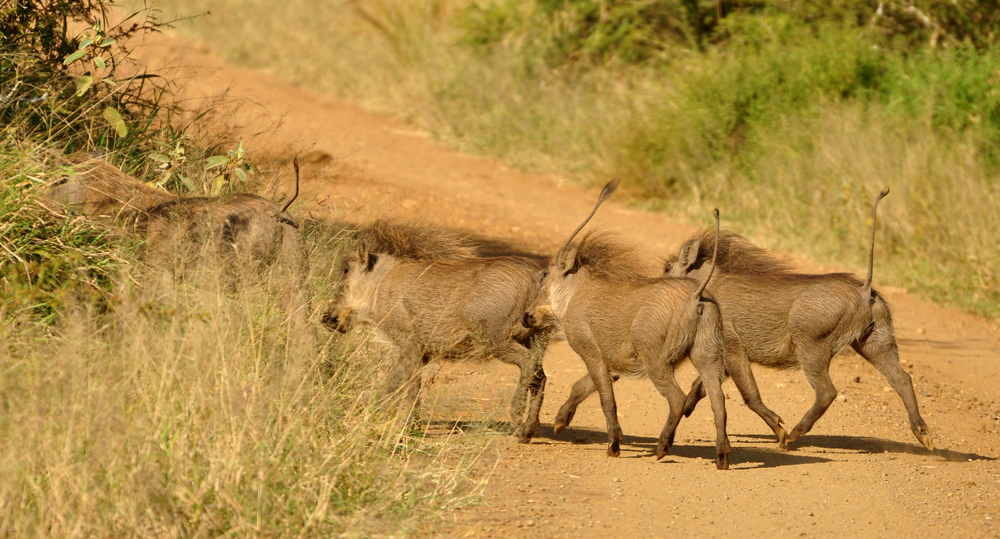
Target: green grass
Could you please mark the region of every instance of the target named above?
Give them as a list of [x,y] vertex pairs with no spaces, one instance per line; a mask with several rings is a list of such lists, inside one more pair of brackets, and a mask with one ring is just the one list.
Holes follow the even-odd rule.
[[[991,31],[995,4],[918,5],[943,23],[940,36],[895,11],[869,25],[874,12],[866,3],[846,0],[828,8],[813,2],[730,13],[721,20],[707,11],[697,25],[685,18],[672,34],[665,25],[638,28],[631,38],[606,21],[627,21],[640,3],[612,2],[603,23],[595,24],[587,3],[374,0],[322,6],[293,0],[276,12],[268,3],[168,0],[162,6],[171,14],[201,13],[210,7],[213,14],[178,25],[238,64],[267,67],[285,78],[360,100],[373,111],[391,111],[457,148],[500,158],[510,165],[563,175],[592,186],[618,175],[636,203],[670,212],[685,221],[708,224],[709,209],[718,205],[728,226],[769,247],[795,250],[829,263],[864,268],[871,201],[884,184],[894,190],[881,209],[876,283],[902,286],[923,297],[991,318],[1000,317],[1000,254],[989,245],[1000,215],[996,177],[1000,167],[1000,59]],[[688,3],[659,5],[679,17]]]

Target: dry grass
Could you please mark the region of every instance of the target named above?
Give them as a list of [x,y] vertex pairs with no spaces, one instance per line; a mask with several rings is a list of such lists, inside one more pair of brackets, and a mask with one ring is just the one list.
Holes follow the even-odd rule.
[[[458,435],[433,431],[413,417],[413,411],[375,402],[372,389],[383,356],[362,341],[338,339],[322,329],[292,330],[271,293],[269,274],[234,282],[230,273],[209,269],[180,280],[136,269],[124,271],[109,310],[77,305],[60,310],[60,321],[52,327],[24,318],[5,321],[0,340],[0,537],[204,537],[230,534],[259,537],[300,537],[421,535],[434,531],[438,512],[475,501],[492,466],[491,432]],[[337,235],[320,229],[310,235],[316,261],[336,256]],[[311,280],[319,303],[334,285],[321,266]],[[439,406],[429,402],[420,411],[426,421],[439,419]]]

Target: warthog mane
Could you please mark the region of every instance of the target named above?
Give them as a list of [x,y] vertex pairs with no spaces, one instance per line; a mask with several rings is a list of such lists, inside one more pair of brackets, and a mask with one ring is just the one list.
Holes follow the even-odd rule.
[[586,267],[592,276],[597,278],[620,281],[640,281],[648,278],[641,272],[646,266],[641,254],[636,247],[627,241],[618,234],[610,231],[596,230],[587,233],[581,241],[577,253],[577,258],[582,267]]
[[[719,237],[719,245],[716,269],[726,274],[741,275],[769,275],[789,273],[793,270],[788,263],[777,258],[769,250],[756,246],[744,237],[731,231],[721,231]],[[698,260],[711,261],[715,244],[716,231],[712,229],[706,229],[699,232],[697,236],[700,240]],[[669,259],[669,263],[676,262],[680,257],[679,252],[672,255]]]
[[357,239],[365,244],[370,252],[387,254],[396,258],[417,261],[460,261],[475,257],[477,253],[469,239],[455,232],[418,222],[377,220],[359,230]]

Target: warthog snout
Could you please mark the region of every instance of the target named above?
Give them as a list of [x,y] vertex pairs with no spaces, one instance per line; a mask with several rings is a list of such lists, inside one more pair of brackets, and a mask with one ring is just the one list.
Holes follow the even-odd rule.
[[338,331],[339,333],[346,334],[351,328],[349,321],[349,313],[342,316],[342,314],[336,309],[331,308],[324,313],[321,321],[328,329]]
[[537,329],[553,325],[555,321],[551,309],[546,306],[542,306],[535,308],[531,308],[523,314],[521,322],[526,328]]

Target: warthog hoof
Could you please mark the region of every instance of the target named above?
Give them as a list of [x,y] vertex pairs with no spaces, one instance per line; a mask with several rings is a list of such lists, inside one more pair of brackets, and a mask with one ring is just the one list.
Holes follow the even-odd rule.
[[783,450],[788,450],[788,434],[784,428],[778,427],[775,431],[775,433],[779,446]]
[[798,426],[793,429],[791,433],[788,434],[785,440],[785,444],[782,448],[788,450],[788,444],[797,440],[804,433],[800,431]]
[[717,455],[716,464],[717,470],[729,470],[729,454],[727,453]]
[[554,424],[553,429],[555,434],[558,435],[562,433],[567,427],[568,425],[565,423],[559,420],[557,420]]
[[658,462],[660,460],[669,454],[669,447],[665,444],[660,443],[662,444],[658,444],[656,452],[656,458]]
[[607,450],[607,457],[613,457],[617,458],[620,454],[620,445],[619,441],[615,441],[610,443]]
[[933,443],[928,429],[925,425],[912,429],[914,434],[920,443],[929,451],[933,451],[934,449]]
[[539,434],[539,424],[535,423],[530,425],[526,422],[516,429],[512,434],[518,438],[518,442],[524,444],[530,443],[531,439]]

